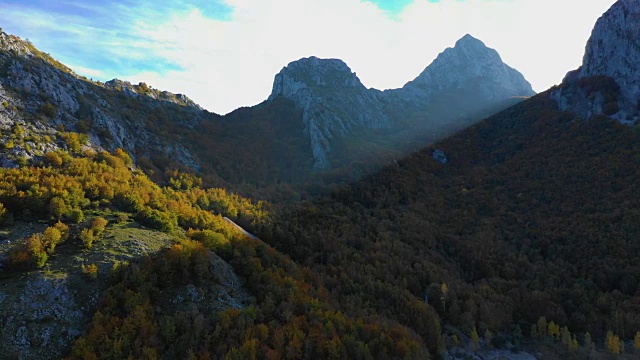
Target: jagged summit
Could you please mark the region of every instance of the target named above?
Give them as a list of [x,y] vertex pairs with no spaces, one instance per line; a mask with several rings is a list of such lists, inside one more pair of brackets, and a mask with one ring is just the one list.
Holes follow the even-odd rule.
[[500,86],[500,91],[493,95],[497,97],[512,96],[531,96],[535,94],[530,84],[519,72],[505,64],[496,50],[489,48],[481,41],[468,34],[458,40],[453,48],[447,48],[414,80],[408,83],[407,87],[417,86],[429,94],[449,88],[461,87],[481,79],[493,82]]
[[485,47],[485,44],[480,40],[476,38],[469,34],[466,34],[456,42],[455,46],[456,48],[465,47],[480,46]]
[[640,102],[640,60],[640,3],[636,0],[619,0],[606,12],[598,20],[587,43],[581,68],[567,74],[560,89],[554,92],[552,96],[562,110],[569,110],[587,118],[593,115],[605,114],[625,123],[634,123],[639,120]]

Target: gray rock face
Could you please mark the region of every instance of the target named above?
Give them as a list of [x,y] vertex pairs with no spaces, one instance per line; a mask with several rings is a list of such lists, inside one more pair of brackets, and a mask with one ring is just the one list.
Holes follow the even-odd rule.
[[[490,107],[515,96],[530,96],[535,94],[530,85],[520,73],[504,64],[496,51],[488,48],[480,41],[466,34],[454,47],[446,50],[414,80],[400,89],[382,91],[365,88],[357,77],[343,61],[334,59],[305,58],[291,63],[276,75],[269,101],[281,96],[291,99],[303,111],[304,131],[310,139],[312,152],[315,159],[314,169],[326,169],[330,167],[328,155],[332,150],[332,144],[338,139],[362,129],[388,129],[406,126],[406,115],[430,112],[431,106],[438,96],[445,94],[466,104],[462,111],[458,108],[449,110],[449,117],[462,116],[484,106]],[[447,118],[439,113],[432,115]]]
[[402,89],[419,93],[423,98],[427,99],[440,92],[447,91],[472,85],[480,85],[478,96],[490,100],[501,100],[515,96],[531,96],[535,94],[530,84],[521,73],[505,64],[496,50],[486,47],[483,42],[468,34],[456,42],[455,47],[446,49],[414,80],[409,83]]
[[139,83],[138,85],[134,85],[127,81],[123,81],[118,79],[113,79],[104,83],[105,88],[117,91],[120,91],[128,97],[141,99],[146,96],[152,99],[175,103],[179,105],[186,106],[202,110],[202,107],[201,107],[185,95],[181,94],[174,94],[167,91],[161,91],[150,87],[144,83]]
[[83,331],[83,321],[87,322],[87,316],[81,311],[81,307],[70,289],[67,279],[49,279],[39,275],[28,275],[29,280],[25,282],[19,293],[6,294],[0,287],[0,337],[4,342],[5,351],[25,359],[44,359],[59,356],[61,351]]
[[439,163],[444,165],[448,163],[448,158],[446,154],[443,150],[439,149],[435,149],[432,154],[432,158]]
[[640,2],[633,0],[620,0],[613,5],[597,22],[587,45],[582,66],[579,77],[589,77],[599,75],[604,75],[615,79],[620,87],[621,93],[626,101],[633,102],[635,106],[640,98]]
[[391,121],[384,111],[377,92],[365,88],[357,77],[343,61],[335,59],[319,59],[315,57],[310,57],[293,62],[283,69],[275,78],[272,92],[268,100],[282,96],[293,100],[299,108],[303,109],[304,132],[310,139],[312,152],[315,159],[314,169],[325,169],[330,167],[328,155],[332,148],[331,143],[334,138],[345,136],[353,127],[360,126],[372,129],[384,128],[391,126]]
[[[575,112],[586,118],[603,113],[624,123],[636,123],[639,119],[640,99],[640,4],[637,0],[619,0],[598,20],[587,43],[582,68],[567,74],[560,89],[553,92],[552,96],[556,101],[560,109]],[[611,99],[605,99],[605,89],[585,89],[585,83],[594,82],[585,79],[606,77],[614,80],[618,87],[615,91],[617,98],[617,105],[613,104]]]

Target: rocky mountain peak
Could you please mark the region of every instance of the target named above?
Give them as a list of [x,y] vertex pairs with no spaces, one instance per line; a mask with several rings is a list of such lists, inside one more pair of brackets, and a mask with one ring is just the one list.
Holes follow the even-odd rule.
[[529,83],[519,72],[505,64],[496,50],[489,48],[481,41],[468,34],[458,40],[453,48],[447,48],[413,81],[407,84],[407,88],[418,87],[428,95],[447,89],[460,87],[483,80],[490,80],[500,87],[500,93],[494,97],[525,96],[531,96],[535,94]]
[[626,123],[630,122],[634,123],[640,120],[638,113],[640,109],[640,57],[640,3],[636,0],[619,0],[604,14],[598,19],[586,46],[582,67],[567,74],[560,89],[551,94],[561,109],[575,112],[587,118],[591,116],[603,113]]
[[455,47],[447,49],[413,81],[399,89],[381,91],[366,88],[351,69],[341,60],[310,57],[291,62],[276,75],[269,101],[281,96],[290,99],[302,110],[305,133],[309,136],[316,169],[327,169],[331,167],[329,157],[334,143],[339,139],[356,132],[356,128],[375,130],[402,127],[407,118],[423,118],[435,106],[448,103],[455,99],[464,102],[464,106],[458,106],[455,111],[443,110],[438,118],[443,119],[443,113],[450,114],[452,121],[483,112],[514,97],[530,96],[535,94],[523,75],[503,63],[497,51],[489,48],[481,41],[468,34],[456,42]]
[[476,38],[469,34],[466,34],[461,38],[457,41],[454,48],[471,48],[475,47],[481,49],[486,48],[486,45],[480,40]]
[[342,88],[364,88],[359,79],[343,61],[338,59],[322,59],[312,56],[313,57],[304,58],[290,63],[285,67],[276,75],[270,99],[280,96],[290,97],[303,88],[312,87],[321,87],[333,89]]
[[315,57],[309,57],[292,62],[282,69],[275,77],[269,101],[281,96],[292,100],[303,113],[304,131],[310,137],[311,149],[315,160],[314,169],[327,169],[331,166],[328,156],[332,149],[332,144],[336,139],[344,137],[355,127],[374,129],[389,127],[391,122],[384,110],[377,91],[367,89],[358,78],[342,60],[334,59],[322,59]]

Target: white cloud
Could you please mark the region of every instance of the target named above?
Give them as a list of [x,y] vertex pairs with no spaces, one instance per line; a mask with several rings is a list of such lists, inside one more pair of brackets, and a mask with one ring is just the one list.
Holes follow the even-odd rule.
[[86,67],[78,65],[70,64],[66,64],[77,73],[92,78],[100,79],[105,77],[104,71],[100,70]]
[[444,48],[451,46],[466,33],[470,33],[500,52],[504,61],[524,74],[538,92],[561,81],[566,72],[579,66],[589,34],[597,19],[615,0],[443,0],[439,3],[417,0],[396,16],[390,17],[371,3],[357,0],[226,0],[227,4],[235,9],[231,21],[210,20],[196,9],[174,14],[168,22],[152,25],[141,20],[138,36],[152,40],[150,51],[182,67],[181,71],[169,71],[163,74],[146,72],[127,76],[133,82],[144,81],[158,88],[183,93],[213,112],[226,113],[238,107],[259,103],[269,95],[274,75],[289,62],[310,55],[339,58],[345,61],[367,86],[381,89],[399,87],[416,77]]

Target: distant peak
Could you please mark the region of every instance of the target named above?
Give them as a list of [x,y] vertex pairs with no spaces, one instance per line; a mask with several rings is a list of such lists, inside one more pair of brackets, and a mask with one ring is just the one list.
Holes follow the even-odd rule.
[[417,86],[432,92],[438,92],[449,88],[463,86],[480,78],[491,79],[492,83],[499,85],[505,98],[512,96],[530,96],[535,94],[528,81],[519,72],[505,64],[496,50],[488,47],[480,40],[467,34],[458,40],[453,48],[447,48],[413,81],[407,84],[411,88]]
[[480,40],[476,38],[469,34],[466,34],[456,42],[455,47],[457,48],[462,47],[477,46],[486,47],[484,43]]

